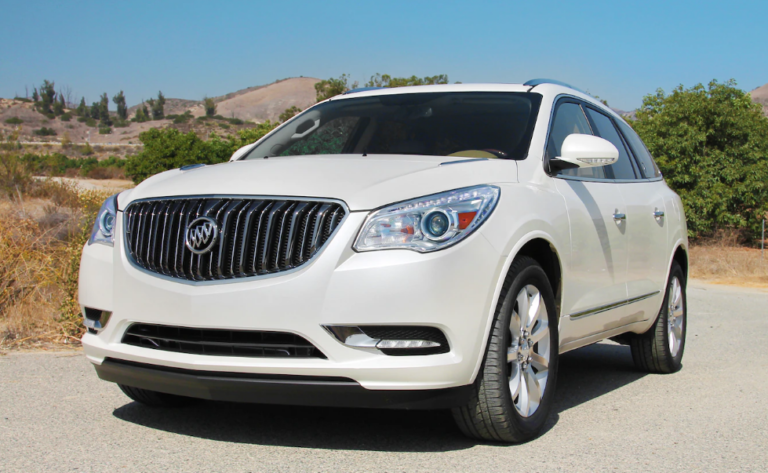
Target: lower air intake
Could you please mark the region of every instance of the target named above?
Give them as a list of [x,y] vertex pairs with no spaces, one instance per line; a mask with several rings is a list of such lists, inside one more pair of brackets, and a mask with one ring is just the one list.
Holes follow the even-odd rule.
[[299,335],[281,332],[191,328],[148,324],[132,324],[123,336],[122,343],[129,345],[158,350],[202,355],[246,357],[281,358],[326,358],[324,354],[308,341]]

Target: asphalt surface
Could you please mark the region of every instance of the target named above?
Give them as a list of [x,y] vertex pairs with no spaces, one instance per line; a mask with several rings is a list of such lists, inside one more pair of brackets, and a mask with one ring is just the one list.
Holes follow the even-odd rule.
[[689,328],[683,371],[673,375],[646,375],[634,369],[628,348],[603,342],[562,356],[555,408],[543,436],[524,445],[510,446],[477,442],[461,436],[448,412],[418,412],[262,406],[207,402],[195,407],[173,410],[149,409],[128,400],[114,384],[99,381],[81,351],[0,355],[0,471],[478,471],[767,471],[768,463],[768,292],[697,285],[689,288]]

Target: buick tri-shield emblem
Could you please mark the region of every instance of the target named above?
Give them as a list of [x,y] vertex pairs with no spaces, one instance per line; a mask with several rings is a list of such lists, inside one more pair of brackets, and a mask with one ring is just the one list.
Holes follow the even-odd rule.
[[194,253],[200,255],[207,253],[212,249],[217,240],[219,229],[216,221],[207,217],[200,217],[191,222],[187,228],[185,238],[186,246]]

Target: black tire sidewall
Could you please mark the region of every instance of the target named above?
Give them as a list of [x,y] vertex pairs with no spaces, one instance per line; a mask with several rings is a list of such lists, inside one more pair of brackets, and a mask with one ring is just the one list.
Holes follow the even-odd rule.
[[504,295],[504,300],[499,316],[501,323],[498,327],[503,331],[502,338],[503,342],[497,346],[502,352],[497,355],[506,359],[506,350],[510,343],[510,337],[509,324],[517,295],[526,285],[534,285],[542,294],[547,311],[550,335],[550,360],[546,388],[538,409],[532,416],[524,417],[519,414],[512,400],[508,382],[509,374],[509,368],[506,362],[502,364],[502,372],[497,374],[503,386],[505,408],[520,430],[532,434],[536,433],[542,428],[548,417],[553,403],[557,373],[559,355],[558,316],[556,310],[553,293],[548,279],[542,268],[533,260],[523,261],[524,267],[520,268],[508,290]]
[[[661,323],[659,329],[663,330],[664,349],[669,360],[672,366],[672,371],[679,371],[682,367],[682,360],[684,352],[687,335],[688,326],[687,315],[687,300],[686,287],[687,283],[684,272],[678,263],[674,262],[671,268],[670,275],[667,284],[660,319]],[[669,346],[669,334],[667,328],[669,313],[669,299],[671,288],[671,282],[676,276],[680,282],[683,304],[683,327],[681,344],[676,356],[672,356]]]

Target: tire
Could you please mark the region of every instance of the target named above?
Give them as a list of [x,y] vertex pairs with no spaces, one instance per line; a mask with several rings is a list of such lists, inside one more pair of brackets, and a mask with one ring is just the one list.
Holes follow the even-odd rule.
[[682,367],[682,359],[685,346],[685,339],[687,328],[687,309],[686,280],[684,272],[677,262],[673,262],[661,309],[653,326],[644,334],[632,336],[630,340],[631,351],[634,363],[638,369],[646,372],[667,374],[679,371]]
[[[481,440],[514,443],[524,442],[537,436],[543,428],[549,416],[553,403],[557,373],[559,340],[558,333],[558,316],[556,312],[553,292],[546,274],[538,263],[530,257],[520,257],[513,262],[502,288],[486,350],[484,362],[475,382],[472,398],[467,405],[451,410],[460,430],[467,436]],[[521,332],[526,329],[524,321],[519,328],[516,321],[520,312],[534,315],[528,336]],[[534,406],[535,394],[544,381],[539,404]],[[518,394],[513,398],[513,386],[517,387]],[[541,363],[544,358],[548,359],[547,367]],[[526,301],[531,310],[525,310]],[[543,315],[540,309],[547,309]]]
[[184,407],[199,402],[198,399],[181,396],[137,388],[120,384],[119,386],[123,393],[133,400],[141,404],[152,407]]

